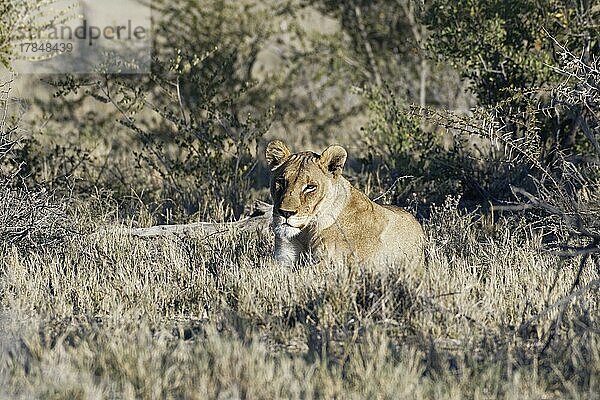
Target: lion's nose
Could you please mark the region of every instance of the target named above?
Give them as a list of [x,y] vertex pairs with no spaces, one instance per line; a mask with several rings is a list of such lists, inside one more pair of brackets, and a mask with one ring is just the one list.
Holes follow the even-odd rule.
[[278,208],[278,213],[282,216],[287,219],[288,218],[296,214],[297,212],[298,211],[285,210],[280,208],[279,210]]

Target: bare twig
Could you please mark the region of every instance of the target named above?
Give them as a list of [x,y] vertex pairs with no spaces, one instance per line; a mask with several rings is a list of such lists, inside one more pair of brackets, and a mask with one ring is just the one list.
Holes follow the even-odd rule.
[[414,178],[414,176],[401,176],[396,179],[385,192],[378,196],[371,201],[374,201],[375,202],[384,197],[394,189],[399,181],[402,179],[409,178]]
[[563,307],[569,304],[573,300],[579,296],[597,287],[600,287],[600,279],[596,279],[591,281],[583,287],[575,291],[573,291],[568,295],[562,298],[546,308],[541,312],[526,322],[521,325],[521,332],[523,329],[527,329],[531,326],[536,322],[540,320],[554,310],[559,307]]
[[189,126],[188,118],[186,112],[183,102],[183,101],[180,89],[180,77],[178,74],[176,82],[174,85],[176,88],[178,102],[184,123],[187,126]]

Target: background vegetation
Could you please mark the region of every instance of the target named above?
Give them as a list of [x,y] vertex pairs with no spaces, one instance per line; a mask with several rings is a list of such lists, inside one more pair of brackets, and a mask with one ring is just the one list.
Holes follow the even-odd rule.
[[[593,2],[505,0],[501,1],[288,1],[284,2],[155,0],[153,73],[134,77],[111,75],[26,77],[9,75],[0,86],[0,398],[598,398],[600,391],[600,195],[600,66],[600,8]],[[351,154],[345,173],[355,185],[377,200],[409,207],[423,221],[428,237],[426,269],[420,271],[409,265],[386,265],[374,269],[355,264],[328,269],[285,270],[271,262],[271,233],[227,230],[214,235],[143,240],[129,235],[128,227],[205,220],[227,221],[239,218],[254,199],[268,200],[263,152],[265,143],[273,137],[286,139],[294,148],[319,150],[334,141],[345,145]],[[9,66],[12,32],[37,9],[34,1],[1,6],[0,41],[0,62]]]

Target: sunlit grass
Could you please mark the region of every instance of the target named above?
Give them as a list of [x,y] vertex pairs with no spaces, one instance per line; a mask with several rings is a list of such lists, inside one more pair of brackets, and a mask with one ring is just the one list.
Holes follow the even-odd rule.
[[[2,345],[0,359],[2,396],[30,398],[332,398],[539,398],[592,397],[599,391],[600,347],[598,340],[599,293],[587,293],[570,302],[552,343],[542,351],[559,308],[536,319],[533,318],[569,292],[577,263],[561,263],[557,257],[540,251],[540,239],[534,233],[499,224],[482,233],[482,220],[458,213],[450,203],[435,210],[426,227],[429,237],[426,270],[418,271],[408,264],[367,269],[359,265],[291,270],[275,265],[269,257],[273,241],[268,233],[228,233],[207,238],[139,240],[121,231],[73,238],[63,248],[22,254],[12,248],[3,253],[0,286]],[[591,264],[584,271],[583,284],[599,277]]]

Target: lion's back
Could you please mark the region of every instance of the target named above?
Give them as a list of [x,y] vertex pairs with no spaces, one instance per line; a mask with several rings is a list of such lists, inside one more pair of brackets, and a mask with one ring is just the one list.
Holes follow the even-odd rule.
[[393,212],[396,216],[397,223],[400,224],[403,229],[409,229],[412,234],[417,237],[421,237],[424,235],[423,230],[421,225],[415,217],[411,213],[404,209],[400,207],[393,205],[380,205],[384,208]]
[[425,240],[425,235],[421,224],[411,213],[402,208],[391,205],[382,205],[382,207],[388,211],[391,211],[390,220],[386,234],[387,238],[399,244],[399,248],[402,253],[412,253],[412,256],[416,256],[421,257]]

